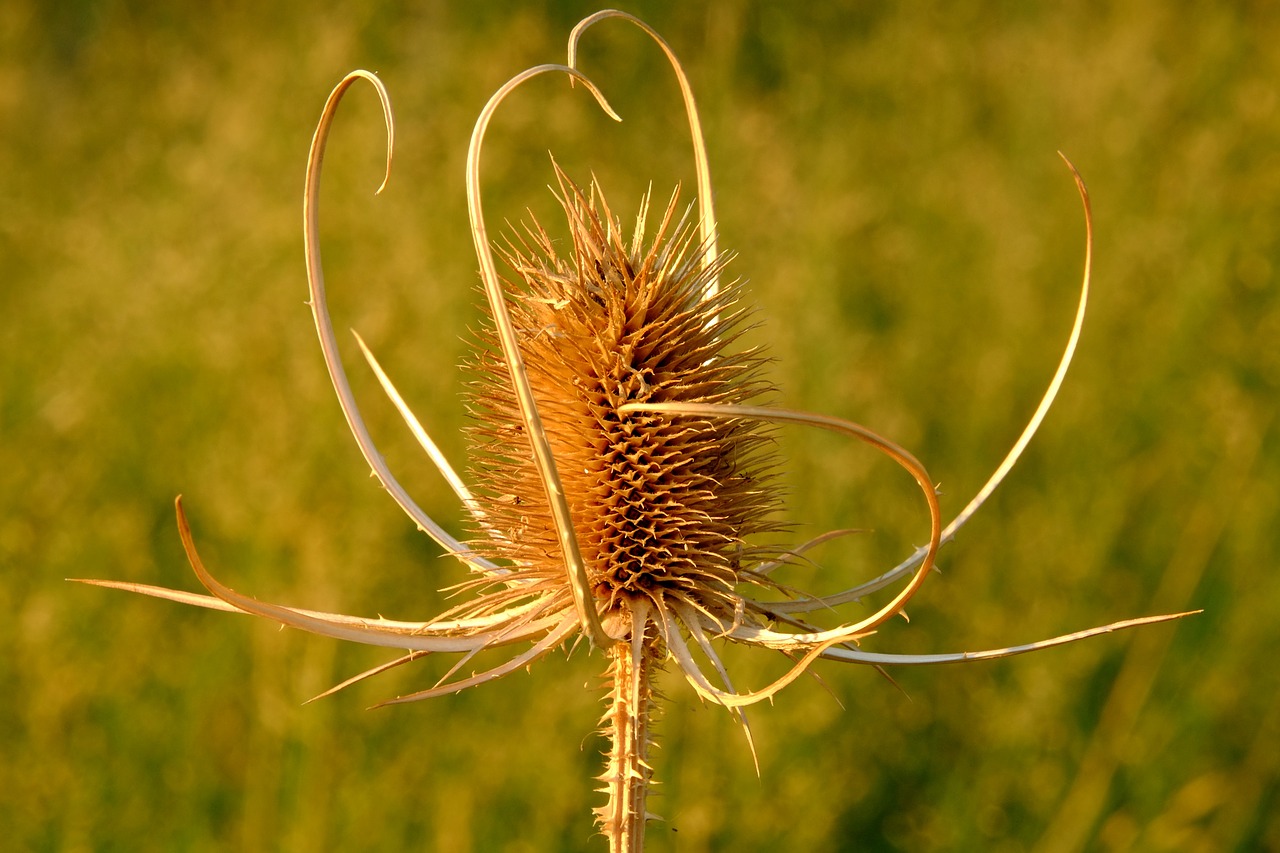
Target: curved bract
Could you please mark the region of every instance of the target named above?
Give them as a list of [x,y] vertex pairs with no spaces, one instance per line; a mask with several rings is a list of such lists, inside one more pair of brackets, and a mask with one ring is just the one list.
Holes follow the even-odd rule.
[[[900,446],[851,420],[776,407],[763,353],[740,342],[751,316],[742,282],[723,280],[729,258],[719,251],[706,150],[691,86],[672,49],[652,28],[632,16],[611,10],[585,18],[570,34],[568,63],[538,65],[513,76],[489,98],[476,123],[468,151],[466,183],[471,229],[491,319],[474,360],[471,486],[452,468],[359,336],[356,341],[384,391],[465,509],[476,536],[463,541],[430,517],[393,476],[366,427],[340,356],[328,308],[319,244],[319,192],[328,133],[345,92],[360,80],[372,85],[384,110],[388,175],[395,136],[389,97],[376,75],[356,70],[340,81],[325,103],[309,153],[304,194],[304,235],[311,306],[323,356],[349,428],[377,480],[418,527],[469,570],[468,598],[430,620],[402,621],[319,612],[258,601],[221,583],[203,566],[180,499],[177,524],[190,564],[208,595],[115,581],[89,582],[215,610],[251,614],[324,636],[399,649],[402,656],[348,680],[334,690],[431,653],[459,653],[457,664],[433,686],[390,701],[407,702],[455,692],[515,672],[577,637],[607,651],[613,688],[603,723],[611,744],[603,784],[610,803],[597,811],[597,822],[615,850],[638,850],[643,843],[654,669],[673,662],[699,697],[730,709],[746,730],[744,707],[776,695],[820,658],[878,666],[963,662],[1019,654],[1187,614],[1127,620],[1043,641],[978,652],[902,655],[864,651],[857,644],[902,610],[931,575],[937,553],[977,511],[1013,468],[1053,404],[1079,342],[1089,294],[1093,236],[1088,191],[1068,160],[1084,208],[1085,252],[1078,307],[1062,357],[1039,404],[1013,447],[967,506],[945,526],[934,483],[922,463]],[[571,240],[555,241],[535,222],[499,249],[511,273],[500,275],[482,207],[481,152],[489,122],[502,102],[533,77],[559,74],[584,87],[606,114],[619,121],[598,87],[577,66],[577,46],[588,28],[612,18],[631,22],[657,43],[675,72],[689,125],[698,184],[696,224],[679,210],[677,192],[655,217],[645,197],[629,239],[594,182],[584,189],[554,167]],[[818,428],[857,440],[896,462],[921,489],[928,515],[928,541],[894,568],[836,594],[806,597],[773,578],[800,554],[852,531],[831,531],[799,545],[781,545],[774,430],[783,425]],[[787,654],[794,662],[780,678],[758,689],[737,690],[716,649],[719,643],[750,645]],[[900,582],[902,587],[866,616],[827,627],[809,622]],[[508,660],[462,677],[462,667],[485,648],[518,646]]]
[[[645,22],[634,16],[618,10],[603,10],[585,18],[574,27],[569,37],[567,65],[576,69],[578,45],[586,30],[597,23],[611,19],[628,21],[646,33],[660,48],[672,66],[682,97],[690,130],[697,185],[697,203],[699,207],[699,232],[703,246],[704,264],[712,269],[719,259],[717,228],[708,154],[700,119],[691,85],[674,51],[662,36]],[[707,285],[708,296],[715,296],[719,285],[718,273],[712,273]]]
[[500,339],[512,386],[517,396],[525,433],[531,445],[553,515],[561,551],[583,632],[594,646],[603,646],[607,641],[599,616],[590,600],[589,581],[572,522],[567,499],[527,375],[521,354],[519,341],[511,321],[493,255],[482,210],[479,173],[481,148],[490,119],[503,100],[519,86],[528,80],[548,72],[564,73],[586,85],[605,112],[620,121],[594,85],[579,72],[566,66],[540,65],[516,75],[493,95],[482,111],[474,129],[467,157],[467,194],[471,226],[485,292]]

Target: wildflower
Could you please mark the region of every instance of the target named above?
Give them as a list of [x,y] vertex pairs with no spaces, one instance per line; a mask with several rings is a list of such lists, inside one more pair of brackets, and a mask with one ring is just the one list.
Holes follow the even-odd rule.
[[[654,668],[671,661],[700,697],[728,708],[746,728],[745,706],[776,694],[820,657],[877,666],[965,661],[1013,655],[1176,616],[1130,620],[1022,646],[957,654],[897,655],[864,651],[857,643],[900,612],[929,576],[938,550],[976,511],[1011,469],[1043,419],[1073,357],[1088,297],[1092,228],[1085,185],[1071,166],[1084,206],[1087,240],[1079,306],[1065,352],[1041,403],[1013,449],[962,513],[944,527],[933,481],[912,454],[855,422],[774,407],[761,351],[741,345],[741,333],[750,319],[741,281],[720,281],[730,258],[719,251],[707,163],[694,99],[680,63],[657,33],[630,15],[609,11],[586,18],[571,34],[568,65],[538,65],[514,77],[493,96],[478,119],[468,156],[467,185],[472,228],[492,321],[473,364],[472,490],[450,466],[358,336],[359,345],[390,399],[467,510],[475,538],[458,540],[421,510],[390,472],[369,435],[349,386],[327,308],[318,241],[317,196],[327,135],[341,98],[356,81],[368,81],[380,97],[388,130],[388,172],[395,135],[388,94],[369,72],[355,71],[333,89],[313,140],[307,172],[305,230],[312,309],[322,350],[348,424],[378,480],[416,524],[469,570],[468,599],[428,621],[395,621],[317,612],[263,602],[226,588],[202,565],[179,497],[178,526],[189,561],[210,596],[109,580],[95,583],[213,609],[254,614],[321,635],[399,649],[402,655],[333,689],[432,652],[463,656],[439,683],[390,702],[404,702],[452,693],[510,673],[581,637],[608,654],[610,693],[602,727],[610,742],[597,822],[615,850],[641,849],[644,832]],[[629,237],[594,182],[584,189],[554,167],[571,241],[563,253],[538,223],[509,238],[502,253],[512,276],[505,282],[497,271],[479,193],[480,154],[487,124],[504,97],[532,77],[553,72],[580,84],[616,119],[599,89],[575,67],[576,43],[587,28],[606,18],[622,18],[642,28],[666,53],[679,82],[691,130],[698,180],[697,215],[680,212],[677,193],[655,215],[646,196]],[[919,485],[929,516],[928,542],[891,571],[832,596],[806,596],[787,589],[772,576],[808,548],[842,535],[838,530],[785,550],[762,543],[761,534],[779,534],[777,461],[770,429],[779,424],[807,425],[858,439],[897,462]],[[780,651],[795,661],[782,678],[753,691],[737,691],[716,650],[715,639]],[[905,579],[901,589],[870,615],[825,629],[810,621]],[[473,675],[457,674],[478,651],[501,646],[517,649],[506,661]]]

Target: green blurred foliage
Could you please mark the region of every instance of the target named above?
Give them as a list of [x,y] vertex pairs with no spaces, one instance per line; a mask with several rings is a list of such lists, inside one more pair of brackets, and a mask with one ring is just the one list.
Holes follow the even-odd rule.
[[[1195,619],[998,663],[893,672],[901,691],[872,671],[827,664],[752,715],[761,776],[728,713],[700,704],[674,676],[665,684],[652,850],[1218,850],[1279,848],[1280,653],[1280,451],[1274,419],[1280,382],[1280,11],[1268,3],[1172,4],[1141,0],[1126,4],[956,3],[932,10],[889,4],[634,4],[684,58],[704,112],[725,247],[739,252],[732,269],[752,282],[783,403],[857,419],[911,447],[940,481],[953,514],[985,479],[1032,411],[1066,337],[1083,255],[1080,205],[1056,149],[1076,162],[1093,191],[1097,232],[1096,292],[1078,360],[1056,408],[1019,469],[952,547],[910,613],[866,644],[882,651],[954,651],[1027,641],[1133,615],[1205,607]],[[0,825],[10,850],[591,850],[602,658],[583,649],[459,696],[371,712],[373,702],[432,683],[450,663],[427,660],[306,706],[302,701],[387,655],[236,618],[62,582],[91,575],[195,589],[172,523],[172,497],[183,492],[207,561],[231,585],[265,599],[340,612],[429,617],[460,576],[369,479],[333,400],[305,304],[299,206],[306,149],[326,92],[352,67],[379,72],[396,105],[399,150],[390,189],[375,200],[384,138],[367,88],[347,99],[331,141],[323,211],[326,257],[337,325],[358,327],[450,456],[463,456],[460,363],[480,314],[461,180],[470,125],[491,91],[519,68],[560,59],[569,27],[592,8],[575,2],[292,6],[12,0],[0,6],[0,492],[0,685]],[[638,31],[614,22],[588,36],[584,62],[626,120],[616,127],[561,81],[539,81],[502,108],[485,153],[486,202],[494,223],[535,212],[553,227],[548,150],[581,181],[595,171],[618,212],[693,175],[676,90],[660,55]],[[825,549],[795,583],[832,591],[893,563],[924,530],[910,482],[867,452],[820,435],[782,433],[796,536],[849,525],[877,531]],[[456,527],[458,510],[357,361],[351,372],[375,435],[426,509]],[[759,685],[785,663],[750,650],[729,652],[739,686]]]

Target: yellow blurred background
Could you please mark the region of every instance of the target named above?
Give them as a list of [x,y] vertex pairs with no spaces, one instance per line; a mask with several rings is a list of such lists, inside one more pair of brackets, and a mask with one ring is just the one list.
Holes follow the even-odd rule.
[[[943,485],[945,510],[958,512],[1017,436],[1050,376],[1069,329],[1084,250],[1079,200],[1056,150],[1073,159],[1093,192],[1097,234],[1094,298],[1078,358],[1057,406],[1018,469],[945,556],[910,612],[864,645],[879,652],[961,651],[1018,643],[1132,616],[1204,607],[1193,619],[1000,662],[878,673],[828,662],[752,715],[761,775],[734,721],[669,673],[660,723],[651,850],[1215,851],[1280,849],[1280,581],[1280,449],[1275,420],[1280,382],[1280,9],[1265,3],[1173,4],[1140,0],[1126,4],[953,3],[931,11],[898,4],[631,3],[683,58],[704,115],[723,247],[738,253],[729,270],[750,280],[783,404],[853,418],[909,446]],[[369,479],[332,396],[306,306],[299,205],[307,146],[327,92],[351,68],[375,70],[389,88],[399,125],[391,186],[375,200],[384,142],[376,101],[364,86],[345,101],[329,146],[322,230],[336,325],[358,329],[451,459],[463,460],[462,361],[481,317],[463,190],[465,151],[474,118],[494,88],[529,64],[561,61],[571,25],[596,8],[576,2],[275,5],[10,1],[0,5],[0,529],[0,838],[14,851],[592,850],[603,658],[580,648],[459,696],[369,712],[376,701],[434,683],[451,661],[417,663],[310,705],[305,699],[390,656],[235,617],[63,582],[82,575],[197,589],[180,549],[171,504],[182,493],[207,563],[234,588],[274,602],[402,619],[429,618],[447,602],[439,589],[462,578]],[[580,182],[595,173],[624,221],[645,190],[694,192],[683,114],[663,56],[628,24],[606,22],[588,36],[582,62],[625,119],[616,126],[561,80],[539,80],[502,107],[485,152],[486,205],[493,225],[534,215],[555,232],[549,152]],[[913,484],[863,449],[809,433],[780,434],[796,538],[849,525],[874,531],[824,548],[788,581],[833,592],[890,566],[925,535]],[[421,504],[456,530],[460,513],[356,357],[349,368],[376,437]],[[786,661],[730,652],[739,687],[759,686]]]

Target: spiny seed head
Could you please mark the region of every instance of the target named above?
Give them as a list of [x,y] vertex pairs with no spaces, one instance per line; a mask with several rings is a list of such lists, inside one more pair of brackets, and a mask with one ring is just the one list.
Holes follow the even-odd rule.
[[[749,314],[737,304],[743,283],[733,281],[708,299],[708,283],[724,267],[725,257],[707,267],[687,217],[677,218],[675,193],[647,247],[644,232],[649,199],[645,198],[629,243],[594,182],[588,195],[557,171],[571,242],[566,258],[536,222],[502,252],[516,279],[507,281],[509,309],[521,352],[570,506],[592,589],[606,621],[639,596],[664,609],[669,597],[721,616],[730,612],[748,537],[777,527],[769,518],[778,505],[772,441],[764,424],[750,419],[699,418],[618,412],[628,402],[758,403],[771,388],[758,377],[764,360],[758,349],[735,347]],[[565,569],[543,483],[529,450],[507,366],[491,329],[484,331],[472,401],[477,424],[471,429],[486,539],[476,547],[504,560],[530,581],[562,582]]]

